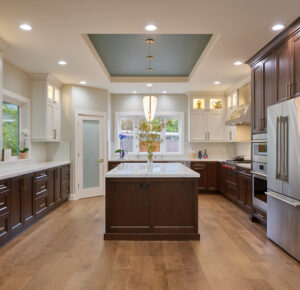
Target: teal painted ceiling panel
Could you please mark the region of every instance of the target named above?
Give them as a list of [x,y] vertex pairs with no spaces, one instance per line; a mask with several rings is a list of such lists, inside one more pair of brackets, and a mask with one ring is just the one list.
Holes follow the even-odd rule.
[[[211,38],[212,34],[159,34],[153,35],[145,34],[89,34],[88,36],[101,59],[111,76],[188,76],[192,70]],[[151,53],[154,58],[151,63],[152,72],[147,72],[147,65],[148,45],[145,40],[149,38],[155,39],[151,47]]]

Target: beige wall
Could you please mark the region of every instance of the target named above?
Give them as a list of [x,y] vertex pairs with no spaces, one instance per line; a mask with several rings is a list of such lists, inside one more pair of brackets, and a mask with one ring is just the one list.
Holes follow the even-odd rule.
[[[71,157],[70,161],[74,166],[75,152],[75,128],[74,130],[75,122],[75,111],[79,109],[81,110],[85,110],[101,112],[109,112],[109,94],[107,90],[82,86],[68,85],[64,85],[62,88],[62,97],[61,130],[61,138],[66,141],[70,141],[70,145]],[[74,194],[75,192],[75,170],[73,166],[71,168],[71,193]],[[76,198],[76,195],[71,198]]]
[[[143,111],[143,107],[142,100],[144,95],[120,94],[112,94],[111,97],[111,140],[114,141],[115,112],[134,112]],[[183,112],[185,116],[184,120],[185,126],[185,140],[187,140],[188,124],[188,96],[184,94],[168,94],[164,95],[156,95],[158,102],[157,107],[157,111]]]
[[30,97],[30,78],[28,73],[19,68],[13,64],[4,59],[3,66],[3,88],[7,90],[11,91],[26,97]]

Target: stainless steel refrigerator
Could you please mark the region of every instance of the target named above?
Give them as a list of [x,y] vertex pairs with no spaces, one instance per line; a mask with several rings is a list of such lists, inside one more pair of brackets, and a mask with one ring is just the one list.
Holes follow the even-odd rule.
[[268,154],[267,163],[267,186],[268,190],[267,195],[267,236],[300,262],[300,97],[268,107],[267,123],[268,127],[267,142]]

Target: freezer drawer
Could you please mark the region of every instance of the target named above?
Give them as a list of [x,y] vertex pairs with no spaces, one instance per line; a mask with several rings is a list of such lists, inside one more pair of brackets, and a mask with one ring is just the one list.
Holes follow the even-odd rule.
[[267,225],[267,236],[291,255],[300,261],[300,205],[299,201],[293,201],[293,199],[284,196],[280,194],[276,193],[268,192],[267,209],[268,214]]

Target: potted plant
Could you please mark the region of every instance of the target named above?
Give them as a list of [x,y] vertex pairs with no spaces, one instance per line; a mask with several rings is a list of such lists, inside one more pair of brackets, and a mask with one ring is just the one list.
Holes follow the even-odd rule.
[[125,151],[123,141],[126,137],[126,135],[121,134],[119,135],[120,141],[120,147],[122,148],[115,150],[115,153],[119,153],[120,158],[123,159],[125,156]]
[[21,150],[20,149],[20,153],[19,158],[22,159],[27,159],[27,155],[28,155],[29,148],[26,147],[24,148]]
[[147,152],[147,169],[148,171],[152,171],[153,167],[153,152],[155,152],[159,149],[160,145],[163,141],[163,140],[160,136],[160,134],[165,125],[163,121],[159,119],[155,119],[151,122],[150,122],[146,120],[141,120],[139,124],[137,136],[141,148],[146,148]]

